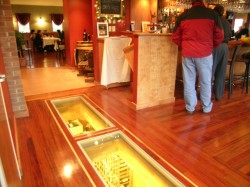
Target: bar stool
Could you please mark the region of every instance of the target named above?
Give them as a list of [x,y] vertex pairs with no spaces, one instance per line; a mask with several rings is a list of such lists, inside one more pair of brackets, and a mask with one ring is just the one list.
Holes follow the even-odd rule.
[[246,81],[246,93],[248,93],[249,83],[249,79],[250,63],[250,52],[246,53],[245,52],[242,56],[242,58],[245,60],[243,61],[246,65],[245,73],[244,77],[242,90],[244,90],[244,86]]
[[234,74],[234,67],[238,53],[242,45],[242,43],[236,43],[238,44],[234,44],[233,54],[232,55],[232,59],[230,59],[228,60],[228,64],[230,68],[229,69],[229,76],[228,85],[229,83],[228,97],[230,100],[232,93],[233,81],[235,80],[239,80],[240,78],[239,76],[235,77]]

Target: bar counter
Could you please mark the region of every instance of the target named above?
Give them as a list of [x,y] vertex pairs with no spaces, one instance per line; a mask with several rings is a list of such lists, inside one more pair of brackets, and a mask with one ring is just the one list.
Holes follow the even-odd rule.
[[178,47],[172,42],[170,33],[164,34],[134,32],[133,35],[134,50],[133,77],[133,101],[136,110],[173,102],[175,101],[174,95],[175,91],[176,71],[177,65]]
[[[175,91],[176,71],[177,66],[178,48],[171,40],[171,33],[163,34],[124,31],[122,34],[132,38],[132,43],[134,46],[134,56],[131,69],[133,69],[131,80],[133,96],[133,100],[131,102],[135,108],[137,110],[168,103],[176,101],[174,95]],[[103,47],[104,39],[98,39],[99,59],[102,59],[103,54]],[[102,69],[102,60],[98,62],[100,70]]]

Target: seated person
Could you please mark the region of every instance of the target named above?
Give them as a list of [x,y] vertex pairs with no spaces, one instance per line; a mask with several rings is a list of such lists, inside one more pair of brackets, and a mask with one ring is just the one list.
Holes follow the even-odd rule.
[[61,40],[61,43],[64,44],[65,44],[64,31],[61,32],[61,38],[60,36]]
[[249,37],[249,31],[246,23],[245,22],[244,27],[242,26],[238,32],[236,34],[236,39],[240,39],[244,34],[245,37]]
[[34,48],[38,51],[43,51],[43,43],[41,30],[38,30],[35,37],[33,41]]
[[30,33],[30,39],[33,41],[35,39],[36,35],[35,30],[33,28]]
[[61,44],[64,44],[64,31],[57,30],[58,36],[58,38],[62,39],[61,40]]
[[46,36],[45,37],[49,36],[48,32],[46,31],[48,30],[44,30],[42,34],[42,36]]

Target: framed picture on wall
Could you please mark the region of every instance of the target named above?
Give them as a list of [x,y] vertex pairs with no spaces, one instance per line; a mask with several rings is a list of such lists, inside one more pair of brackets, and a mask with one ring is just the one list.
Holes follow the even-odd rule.
[[147,32],[151,29],[150,28],[148,25],[150,24],[150,22],[142,21],[142,32]]
[[106,22],[97,22],[97,30],[98,38],[109,37],[109,30],[108,23]]
[[100,2],[100,10],[101,12],[99,13],[104,14],[120,15],[122,14],[122,1],[120,0],[99,0]]
[[119,18],[123,18],[125,15],[125,0],[96,0],[96,9],[98,10],[97,13],[97,17],[101,17],[105,18],[108,17]]

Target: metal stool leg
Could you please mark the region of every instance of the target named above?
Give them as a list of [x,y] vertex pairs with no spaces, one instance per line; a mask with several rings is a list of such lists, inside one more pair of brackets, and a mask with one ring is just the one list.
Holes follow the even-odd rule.
[[246,66],[244,75],[243,79],[242,88],[242,94],[244,92],[246,79],[247,75],[247,64],[245,64]]
[[229,75],[229,88],[228,97],[230,100],[232,93],[232,91],[233,87],[232,89],[233,85],[233,70],[232,66],[230,66]]
[[247,78],[246,76],[246,93],[248,93],[249,81],[249,75],[250,67],[250,63],[249,60],[246,64],[246,72],[247,70],[246,74]]

